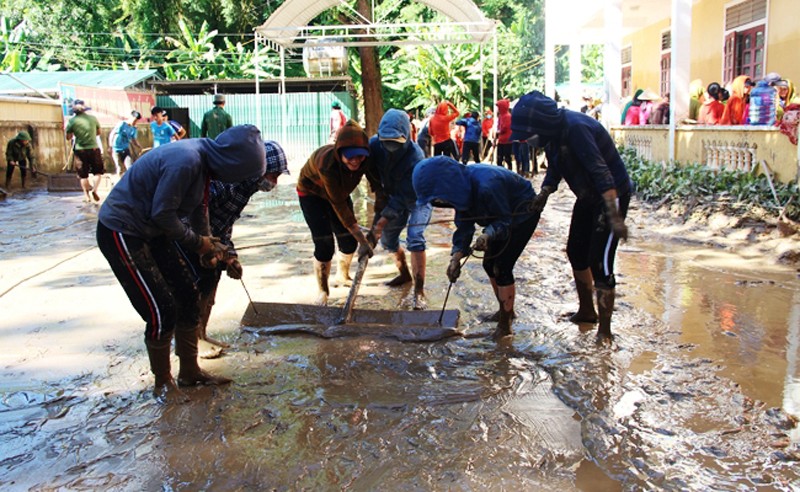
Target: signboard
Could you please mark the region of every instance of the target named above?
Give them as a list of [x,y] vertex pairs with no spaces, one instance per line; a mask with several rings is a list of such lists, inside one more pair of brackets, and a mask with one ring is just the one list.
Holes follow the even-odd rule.
[[75,115],[72,109],[72,102],[77,99],[82,99],[90,110],[86,111],[99,120],[101,127],[114,127],[120,120],[128,118],[133,110],[139,111],[147,121],[151,110],[155,103],[155,97],[154,93],[101,88],[61,84],[60,90],[62,109],[65,123]]

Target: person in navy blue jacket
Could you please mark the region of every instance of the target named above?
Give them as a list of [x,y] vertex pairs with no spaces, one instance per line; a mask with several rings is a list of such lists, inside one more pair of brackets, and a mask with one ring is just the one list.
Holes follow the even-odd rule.
[[[558,108],[555,101],[535,90],[521,97],[512,113],[512,140],[526,141],[534,147],[544,148],[548,161],[548,166],[541,190],[534,204],[535,210],[541,211],[545,206],[548,196],[556,190],[560,181],[564,179],[577,198],[573,210],[567,245],[567,254],[572,267],[579,300],[579,309],[569,319],[576,323],[598,323],[598,339],[610,340],[612,335],[610,326],[615,297],[614,259],[618,241],[627,238],[628,233],[625,221],[632,187],[629,175],[610,135],[598,121],[582,113]],[[598,309],[595,311],[592,293],[593,284],[596,291]]]
[[[400,274],[386,284],[390,286],[399,286],[413,280],[413,310],[423,310],[426,306],[424,287],[426,264],[426,243],[424,232],[430,219],[432,207],[427,203],[418,203],[412,183],[412,173],[415,167],[424,157],[423,151],[411,138],[411,124],[406,112],[391,108],[384,115],[379,124],[378,134],[370,139],[370,155],[379,174],[382,188],[388,201],[374,222],[372,232],[376,241],[379,240],[385,249],[393,254]],[[402,229],[406,229],[406,246],[411,254],[411,269],[410,272],[399,239]]]
[[468,164],[470,153],[475,163],[480,163],[480,154],[479,150],[482,131],[480,122],[477,119],[477,112],[467,113],[466,117],[456,121],[456,125],[464,126],[465,130],[462,147],[461,161],[464,165]]
[[448,279],[454,283],[460,274],[461,260],[471,252],[470,244],[476,230],[476,224],[484,228],[477,239],[471,249],[484,251],[483,266],[499,304],[499,309],[494,319],[499,321],[493,337],[498,339],[511,334],[511,323],[514,316],[515,282],[513,271],[516,262],[536,229],[540,214],[530,210],[536,195],[529,181],[504,167],[482,164],[464,166],[454,159],[444,156],[437,156],[421,161],[414,170],[413,182],[418,204],[430,203],[438,207],[455,208],[455,230],[452,241],[451,260],[447,270]]

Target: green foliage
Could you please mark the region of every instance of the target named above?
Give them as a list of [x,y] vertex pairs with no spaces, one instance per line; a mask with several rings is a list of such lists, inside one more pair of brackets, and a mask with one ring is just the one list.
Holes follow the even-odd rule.
[[632,149],[622,148],[621,154],[630,176],[634,183],[637,196],[648,202],[676,202],[687,203],[691,201],[711,203],[721,203],[733,208],[757,206],[773,211],[777,215],[785,208],[785,216],[794,220],[800,220],[800,191],[796,183],[786,184],[774,182],[774,187],[778,199],[777,203],[765,175],[754,172],[747,173],[727,170],[715,170],[699,164],[684,164],[673,162],[663,164],[646,160],[640,157]]

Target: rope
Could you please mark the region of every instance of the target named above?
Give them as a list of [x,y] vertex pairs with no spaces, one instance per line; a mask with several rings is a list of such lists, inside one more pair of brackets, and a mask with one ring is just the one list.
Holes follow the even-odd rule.
[[20,285],[38,276],[48,272],[56,268],[62,264],[75,258],[97,247],[96,246],[92,246],[70,257],[60,261],[48,268],[23,279],[19,281],[10,287],[0,294],[0,298],[1,298],[14,289]]

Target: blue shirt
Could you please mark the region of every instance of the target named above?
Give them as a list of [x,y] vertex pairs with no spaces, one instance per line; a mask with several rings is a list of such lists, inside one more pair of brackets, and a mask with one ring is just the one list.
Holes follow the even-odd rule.
[[170,143],[172,138],[176,133],[175,129],[170,124],[166,122],[159,125],[155,122],[151,122],[150,125],[153,138],[153,148]]
[[128,149],[131,140],[133,140],[137,137],[138,131],[136,127],[129,125],[126,121],[121,121],[113,131],[117,135],[112,144],[112,147],[115,152],[120,152]]

